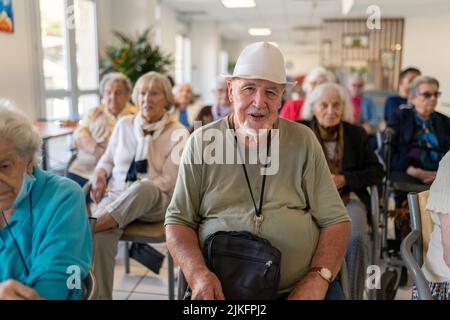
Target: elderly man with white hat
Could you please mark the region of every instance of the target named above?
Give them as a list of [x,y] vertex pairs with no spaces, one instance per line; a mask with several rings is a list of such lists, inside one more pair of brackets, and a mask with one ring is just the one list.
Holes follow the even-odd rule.
[[[205,262],[202,252],[205,238],[218,231],[248,231],[267,240],[281,252],[280,275],[277,298],[300,299],[343,299],[339,282],[335,280],[342,265],[350,233],[350,219],[335,187],[320,145],[311,130],[300,124],[278,118],[278,112],[286,86],[293,85],[286,81],[284,58],[280,50],[274,45],[264,42],[252,43],[244,49],[239,57],[232,75],[228,76],[228,92],[235,111],[227,117],[203,127],[192,134],[182,156],[179,173],[173,197],[167,211],[165,223],[168,249],[180,267],[192,292],[192,299],[224,299],[224,284]],[[267,173],[259,163],[253,163],[243,156],[252,153],[257,147],[266,158],[260,159],[267,169],[268,162],[278,161],[275,172]],[[234,163],[211,161],[211,148],[214,143],[218,154],[227,146],[225,152],[233,151],[237,157],[226,155],[226,159],[237,159]]]

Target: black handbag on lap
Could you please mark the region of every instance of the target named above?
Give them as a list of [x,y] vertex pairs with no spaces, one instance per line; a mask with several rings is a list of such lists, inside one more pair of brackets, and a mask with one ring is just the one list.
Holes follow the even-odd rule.
[[280,276],[280,267],[281,255],[280,251],[271,245],[269,241],[246,231],[233,231],[229,232],[223,231],[219,231],[207,237],[204,243],[204,256],[208,267],[219,279],[221,283],[224,295],[227,300],[271,300],[277,298]]

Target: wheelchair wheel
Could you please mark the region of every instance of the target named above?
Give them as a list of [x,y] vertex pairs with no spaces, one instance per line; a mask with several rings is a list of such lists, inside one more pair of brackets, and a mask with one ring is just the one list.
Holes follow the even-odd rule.
[[397,290],[396,284],[398,275],[396,271],[392,270],[386,270],[382,275],[380,281],[380,288],[377,292],[376,297],[377,300],[394,300]]

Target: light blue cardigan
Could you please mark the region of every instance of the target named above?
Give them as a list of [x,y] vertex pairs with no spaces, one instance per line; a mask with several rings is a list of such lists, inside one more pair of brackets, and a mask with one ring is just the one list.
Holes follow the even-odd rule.
[[[36,180],[29,195],[20,202],[9,223],[12,232],[23,255],[30,273],[27,273],[10,232],[6,226],[0,230],[0,283],[9,279],[14,279],[36,290],[38,294],[47,299],[80,299],[80,291],[76,285],[86,277],[91,265],[92,255],[92,242],[91,233],[86,211],[84,197],[80,188],[77,184],[67,179],[43,171],[35,167],[33,173]],[[81,277],[75,277],[79,269]]]

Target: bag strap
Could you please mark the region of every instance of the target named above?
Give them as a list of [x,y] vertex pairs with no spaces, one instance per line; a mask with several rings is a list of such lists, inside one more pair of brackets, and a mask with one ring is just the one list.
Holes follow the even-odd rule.
[[[262,211],[264,192],[265,189],[266,175],[264,171],[261,191],[260,198],[259,206],[257,209],[256,203],[253,192],[251,186],[247,170],[244,162],[245,162],[238,145],[236,130],[234,125],[234,121],[232,117],[229,118],[231,118],[232,128],[234,131],[234,136],[237,149],[242,160],[242,165],[247,184],[254,206],[256,215],[258,218],[262,215]],[[271,130],[269,130],[268,138],[267,143],[267,151],[266,155],[268,158],[271,144]],[[267,167],[267,160],[264,166],[265,170]]]

